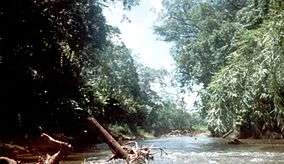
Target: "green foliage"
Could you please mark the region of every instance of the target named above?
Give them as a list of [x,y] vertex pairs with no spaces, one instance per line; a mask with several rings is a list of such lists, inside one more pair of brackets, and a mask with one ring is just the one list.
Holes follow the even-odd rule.
[[81,118],[90,115],[97,117],[99,121],[106,125],[118,125],[117,130],[122,133],[137,132],[136,126],[147,128],[150,130],[181,129],[191,128],[188,114],[173,102],[166,101],[155,92],[152,87],[153,82],[163,84],[163,77],[168,73],[163,70],[155,70],[136,64],[131,55],[131,51],[117,38],[119,31],[116,27],[108,26],[102,12],[103,8],[114,2],[122,2],[125,9],[129,9],[134,5],[138,5],[138,0],[111,0],[107,1],[87,0],[72,1],[64,0],[12,0],[0,2],[0,72],[1,76],[0,83],[0,123],[1,135],[17,133],[22,134],[28,133],[37,135],[42,131],[69,132],[73,134],[85,128]]
[[191,120],[191,115],[182,109],[174,103],[169,101],[165,101],[159,106],[157,106],[150,111],[149,116],[147,122],[151,130],[155,132],[155,135],[159,135],[163,134],[168,133],[174,130],[192,130],[192,126],[194,123],[192,119]]
[[248,121],[257,124],[264,131],[268,129],[276,129],[278,128],[284,130],[284,126],[283,121],[284,117],[283,112],[283,96],[282,92],[283,88],[283,52],[283,36],[279,35],[279,34],[283,33],[283,12],[281,17],[274,17],[262,24],[259,28],[252,30],[243,29],[236,43],[238,48],[235,52],[230,54],[230,63],[217,74],[215,76],[203,95],[203,104],[207,104],[203,108],[208,114],[209,122],[215,122],[209,125],[215,128],[214,130],[218,133],[226,132],[234,126],[246,124]]
[[[34,1],[30,0],[20,1],[10,0],[12,1],[0,1],[0,18],[1,24],[0,31],[0,59],[1,57],[0,70],[1,77],[0,84],[0,100],[1,108],[0,115],[1,133],[32,131],[36,130],[38,125],[48,129],[64,127],[69,129],[73,128],[72,125],[67,126],[68,122],[77,122],[73,120],[80,116],[77,111],[81,107],[86,107],[87,101],[91,99],[84,93],[84,89],[88,81],[88,77],[84,75],[84,70],[92,63],[99,62],[100,59],[98,54],[103,52],[104,48],[108,43],[107,38],[111,30],[106,24],[102,11],[103,6],[101,1],[72,1],[60,0],[56,1],[52,0],[38,0]],[[123,1],[125,7],[134,5],[136,1],[132,0]],[[89,111],[88,107],[83,110]]]
[[[263,134],[267,131],[272,131],[283,134],[284,126],[283,122],[284,118],[283,111],[283,56],[284,52],[283,35],[284,30],[283,13],[284,6],[281,0],[270,1],[266,0],[240,1],[221,1],[216,0],[211,2],[200,2],[192,5],[194,1],[175,1],[171,3],[181,6],[176,8],[168,8],[166,3],[166,11],[162,19],[162,24],[156,28],[157,32],[168,41],[172,41],[176,43],[174,54],[181,76],[180,78],[181,82],[190,84],[199,83],[203,84],[204,88],[201,92],[201,98],[198,107],[208,122],[209,130],[216,135],[221,135],[233,128],[246,128],[252,131],[257,131]],[[199,29],[190,36],[180,37],[184,33],[180,30],[176,30],[176,33],[171,33],[176,28],[180,28],[184,31]],[[177,15],[185,20],[181,20],[171,17],[172,14]],[[185,26],[184,22],[190,22],[190,26]],[[177,23],[182,27],[175,27]],[[189,7],[184,11],[184,6]]]
[[[87,97],[91,110],[90,112],[98,116],[103,116],[100,118],[105,118],[102,122],[125,122],[134,124],[139,122],[141,124],[144,116],[142,108],[143,108],[141,92],[139,84],[139,78],[137,73],[137,69],[131,54],[130,50],[126,48],[124,44],[117,45],[109,43],[100,54],[98,62],[92,64],[88,67],[85,68],[84,72],[87,79],[86,88],[85,93],[90,96]],[[95,100],[95,105],[91,102]]]
[[[20,131],[26,129],[30,130],[36,129],[38,125],[47,126],[57,126],[61,123],[55,121],[62,111],[57,109],[65,103],[67,99],[77,101],[80,96],[79,88],[84,82],[80,76],[82,62],[87,56],[82,55],[88,47],[100,49],[106,40],[106,29],[105,20],[101,13],[102,9],[93,1],[77,1],[79,2],[61,0],[57,1],[10,1],[0,1],[0,20],[2,25],[0,29],[0,54],[3,59],[0,70],[2,75],[0,83],[1,88],[0,99],[2,107],[0,116],[8,119],[1,118],[1,121],[7,120],[11,120],[11,125],[15,125]],[[2,127],[9,131],[10,127]],[[1,126],[6,125],[1,122]],[[52,125],[47,125],[49,121]]]
[[[236,2],[226,3],[229,8],[220,7],[220,2],[215,5],[206,2],[202,3],[198,3],[194,1],[165,1],[166,12],[163,15],[161,19],[162,24],[156,27],[156,32],[167,41],[171,41],[175,43],[174,52],[174,57],[178,65],[178,69],[181,74],[180,81],[185,84],[201,83],[206,87],[210,82],[212,77],[222,66],[226,64],[226,56],[236,48],[231,43],[234,37],[234,33],[239,27],[234,24],[234,23],[226,21],[232,19],[235,14],[228,16],[226,12],[235,11],[229,14],[232,14],[241,7],[229,5]],[[243,5],[241,0],[238,5]]]

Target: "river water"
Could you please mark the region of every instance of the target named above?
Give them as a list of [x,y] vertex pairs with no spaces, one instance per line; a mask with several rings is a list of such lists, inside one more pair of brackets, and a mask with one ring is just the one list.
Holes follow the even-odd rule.
[[[154,149],[153,152],[157,154],[154,155],[154,160],[149,161],[150,164],[196,164],[194,163],[201,164],[205,163],[214,164],[273,164],[284,163],[284,144],[270,143],[264,143],[260,141],[252,142],[249,144],[231,145],[225,143],[223,139],[204,137],[166,137],[168,138],[151,139],[142,141],[138,141],[139,145],[147,146],[152,147],[158,147],[163,149],[167,152],[161,154],[160,149]],[[85,163],[90,164],[95,164],[110,163],[117,164],[126,163],[121,160],[108,162],[105,161],[111,156],[111,152],[107,150],[106,145],[99,145],[98,148],[102,150],[92,157],[92,156],[85,159]]]

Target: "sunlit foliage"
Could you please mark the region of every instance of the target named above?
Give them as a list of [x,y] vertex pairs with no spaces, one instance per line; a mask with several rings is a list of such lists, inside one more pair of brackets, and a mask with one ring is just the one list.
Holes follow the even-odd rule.
[[[239,137],[260,137],[264,134],[271,132],[282,134],[284,129],[283,100],[284,96],[283,91],[283,57],[284,51],[283,36],[284,28],[283,15],[284,7],[283,1],[279,0],[272,1],[266,0],[262,1],[258,0],[250,1],[216,1],[199,2],[195,1],[175,1],[170,3],[183,7],[174,8],[168,7],[170,1],[166,1],[166,9],[165,16],[162,17],[162,24],[156,28],[157,32],[168,41],[172,41],[176,43],[174,55],[178,65],[182,82],[186,84],[192,84],[196,83],[203,84],[204,88],[201,92],[201,100],[198,107],[207,119],[209,130],[215,135],[220,135],[232,129],[248,132],[247,136],[240,135]],[[176,33],[171,33],[178,23],[182,31],[176,29]],[[184,31],[191,31],[196,30],[193,32],[186,32],[191,36],[181,37]],[[178,18],[183,18],[183,21],[171,16],[179,14]],[[184,25],[190,21],[190,25]]]

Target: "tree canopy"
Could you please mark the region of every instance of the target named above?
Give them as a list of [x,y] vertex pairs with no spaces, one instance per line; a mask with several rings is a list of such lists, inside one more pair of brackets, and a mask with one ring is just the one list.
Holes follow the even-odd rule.
[[[42,131],[63,132],[73,134],[84,129],[84,125],[80,121],[81,117],[88,115],[95,116],[104,126],[122,126],[125,132],[129,128],[134,134],[138,128],[143,128],[149,131],[160,129],[162,124],[156,125],[159,121],[163,122],[171,122],[171,129],[181,128],[163,117],[151,118],[152,114],[160,115],[160,111],[175,119],[179,118],[184,112],[171,102],[166,102],[151,88],[151,84],[162,76],[165,71],[154,70],[136,63],[132,56],[132,53],[119,38],[119,29],[107,24],[105,18],[102,13],[103,9],[114,3],[122,3],[125,10],[129,10],[133,6],[138,4],[137,0],[110,1],[84,0],[77,1],[57,0],[28,0],[20,1],[13,0],[0,2],[0,22],[2,22],[0,29],[0,103],[1,107],[0,114],[0,120],[1,136],[15,134],[38,134]],[[190,128],[189,122],[183,125]]]
[[283,38],[284,26],[283,17],[284,5],[282,0],[249,0],[227,1],[218,0],[197,2],[188,0],[182,1],[174,0],[176,1],[164,1],[165,7],[166,8],[161,18],[161,22],[156,26],[156,31],[165,41],[171,41],[175,43],[173,54],[178,65],[180,76],[180,81],[190,88],[194,84],[202,84],[204,88],[200,91],[201,99],[198,103],[198,108],[207,119],[209,128],[212,133],[216,135],[220,135],[234,128],[240,131],[246,131],[248,136],[261,137],[262,135],[271,131],[282,134],[284,130],[283,85],[283,59],[284,49]]
[[[45,1],[32,1],[28,0],[19,2],[14,0],[0,3],[0,20],[4,26],[0,26],[1,64],[1,92],[0,96],[1,106],[1,126],[7,130],[12,128],[4,126],[8,124],[17,126],[16,129],[35,129],[39,126],[58,127],[65,122],[62,116],[71,112],[67,108],[75,108],[86,104],[84,89],[89,80],[83,74],[84,70],[92,63],[101,61],[99,53],[103,51],[108,45],[107,37],[111,31],[110,25],[108,26],[102,13],[103,2],[97,1],[67,1],[63,0],[55,1],[51,0]],[[136,2],[135,1],[123,1],[124,6],[128,8]]]

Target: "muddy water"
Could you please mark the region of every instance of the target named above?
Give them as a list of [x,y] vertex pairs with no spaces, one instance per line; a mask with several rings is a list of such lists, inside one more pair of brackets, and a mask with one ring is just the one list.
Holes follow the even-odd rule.
[[[204,164],[202,163],[219,164],[269,164],[284,163],[284,146],[283,141],[269,142],[271,141],[253,141],[255,140],[248,141],[248,144],[234,145],[229,145],[224,142],[224,140],[216,138],[200,137],[196,138],[190,137],[170,137],[166,138],[152,139],[149,140],[139,141],[139,145],[158,147],[163,148],[167,154],[163,153],[161,154],[160,150],[152,150],[156,153],[154,156],[154,160],[148,162],[151,164],[182,164],[197,163]],[[111,152],[106,149],[108,148],[104,145],[98,145],[98,147],[101,151],[95,153],[83,154],[79,154],[73,155],[75,160],[77,156],[84,156],[85,154],[84,160],[78,161],[80,160],[72,161],[69,156],[69,161],[63,162],[67,164],[76,163],[80,163],[83,161],[88,164],[103,163],[107,163],[105,159],[107,159],[111,156]],[[114,163],[116,164],[125,163],[122,161],[113,161],[108,163]]]

